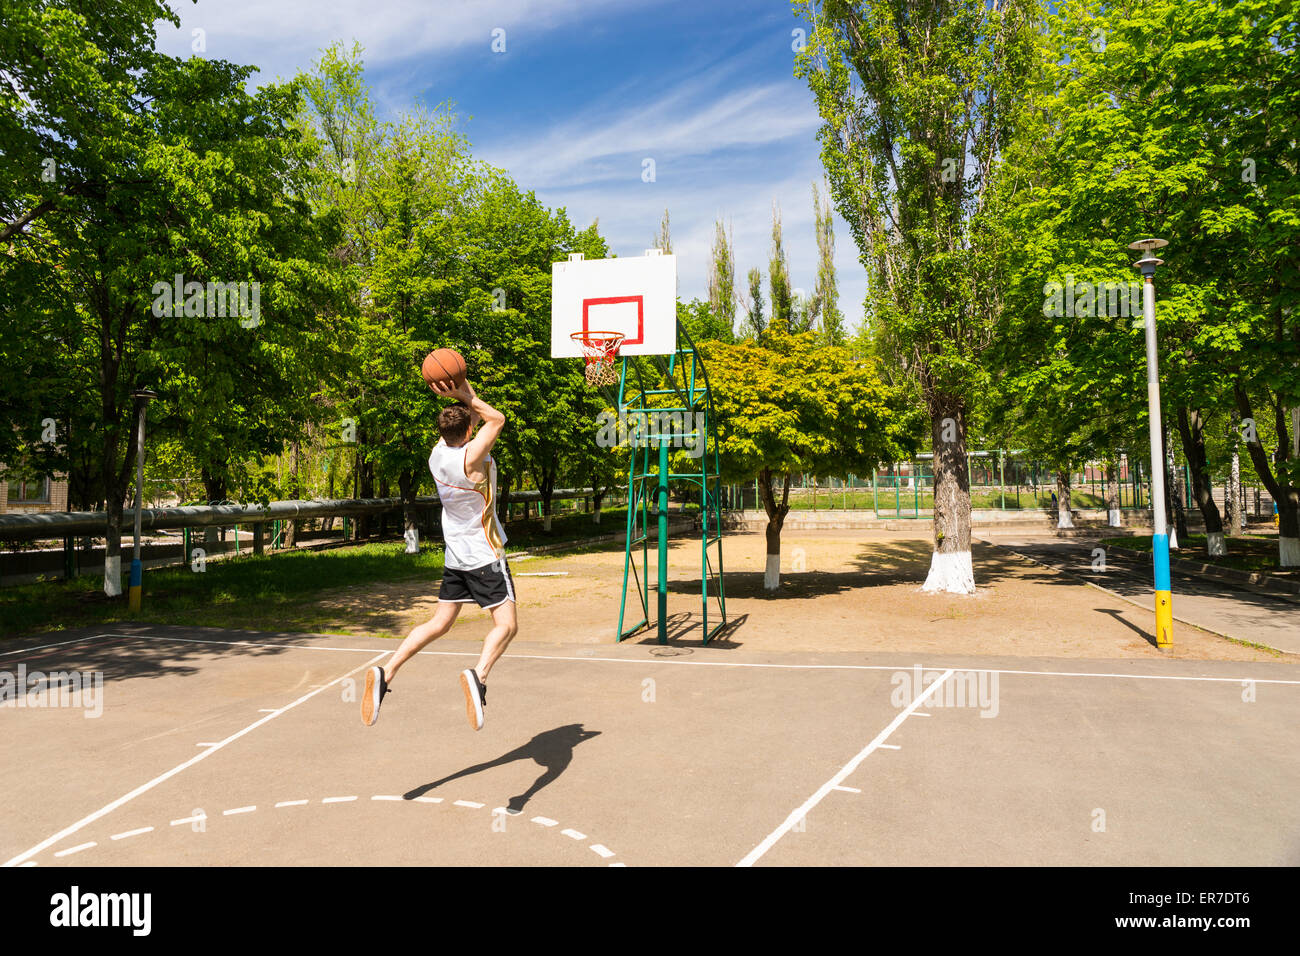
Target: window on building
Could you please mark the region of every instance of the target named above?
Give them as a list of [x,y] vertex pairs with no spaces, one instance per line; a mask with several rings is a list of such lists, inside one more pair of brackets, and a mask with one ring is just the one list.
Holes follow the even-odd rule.
[[9,498],[11,502],[35,504],[50,503],[50,482],[48,478],[35,479],[37,480],[16,482],[10,486]]

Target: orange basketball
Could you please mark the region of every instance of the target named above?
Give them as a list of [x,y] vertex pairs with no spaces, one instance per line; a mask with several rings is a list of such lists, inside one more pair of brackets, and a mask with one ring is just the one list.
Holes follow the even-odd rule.
[[448,348],[439,348],[429,353],[424,360],[422,366],[422,377],[431,388],[436,382],[448,387],[458,387],[466,381],[467,367],[464,358],[457,352]]

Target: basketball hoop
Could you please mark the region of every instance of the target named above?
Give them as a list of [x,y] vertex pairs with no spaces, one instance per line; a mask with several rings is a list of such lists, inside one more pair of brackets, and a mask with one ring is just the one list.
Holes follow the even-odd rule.
[[619,380],[619,374],[615,366],[620,346],[625,336],[618,332],[592,331],[572,332],[570,336],[581,348],[586,362],[585,375],[588,386],[607,386],[616,384]]

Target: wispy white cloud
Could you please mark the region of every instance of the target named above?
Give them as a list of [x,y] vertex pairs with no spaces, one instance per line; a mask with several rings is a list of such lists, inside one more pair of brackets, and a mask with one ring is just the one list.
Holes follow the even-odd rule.
[[359,2],[329,2],[322,0],[174,0],[172,6],[182,21],[179,32],[170,23],[160,23],[158,49],[174,55],[190,55],[194,29],[205,31],[206,55],[241,63],[256,63],[265,75],[288,75],[305,66],[316,51],[339,39],[360,41],[372,63],[443,54],[479,45],[489,53],[495,28],[504,30],[508,50],[512,34],[536,36],[608,13],[647,5],[651,0],[495,0],[491,3],[471,0],[366,0]]

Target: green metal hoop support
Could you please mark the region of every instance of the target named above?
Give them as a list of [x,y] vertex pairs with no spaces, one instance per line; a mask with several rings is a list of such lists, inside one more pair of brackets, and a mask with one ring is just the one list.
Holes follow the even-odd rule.
[[[722,491],[715,417],[705,363],[685,329],[677,323],[678,349],[666,358],[654,355],[663,387],[646,388],[640,361],[623,357],[617,399],[620,420],[631,424],[627,527],[624,578],[616,636],[618,642],[653,626],[660,644],[668,643],[667,584],[668,482],[686,481],[700,491],[701,598],[703,643],[708,643],[727,625],[722,554]],[[652,620],[649,554],[649,520],[656,520],[657,570],[655,584],[655,612]],[[627,626],[629,580],[633,582],[643,612],[637,623]],[[678,455],[678,466],[687,470],[672,471],[671,448],[699,448],[699,456]],[[718,622],[710,629],[709,615],[711,595],[718,610]],[[639,546],[641,567],[638,572],[635,550]],[[710,549],[716,546],[716,568]]]

